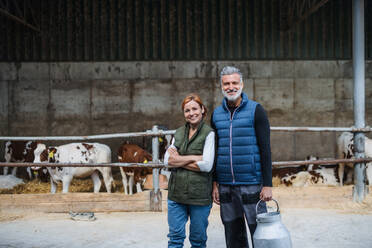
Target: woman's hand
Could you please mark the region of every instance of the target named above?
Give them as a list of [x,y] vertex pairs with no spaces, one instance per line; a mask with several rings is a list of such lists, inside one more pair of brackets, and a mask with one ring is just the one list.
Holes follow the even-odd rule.
[[180,155],[179,154],[176,148],[171,147],[171,148],[168,149],[168,150],[170,157],[171,158],[175,159],[176,158]]
[[180,156],[176,148],[172,147],[169,147],[167,151],[169,155],[168,164],[171,167],[181,167],[188,170],[196,171],[200,171],[200,170],[199,166],[195,162],[200,161],[204,158],[203,157],[202,155],[186,155]]
[[191,163],[194,163],[196,158],[196,156],[192,155],[181,156],[175,147],[171,147],[169,148],[168,148],[167,152],[169,155],[168,161],[168,165],[171,167],[182,167]]

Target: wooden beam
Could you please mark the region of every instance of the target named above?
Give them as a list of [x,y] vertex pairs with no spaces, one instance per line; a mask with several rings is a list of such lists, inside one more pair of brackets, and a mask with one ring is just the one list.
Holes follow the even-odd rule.
[[34,212],[57,213],[78,212],[131,212],[154,211],[162,211],[166,205],[166,202],[161,199],[162,192],[159,191],[160,196],[160,200],[157,208],[155,209],[150,207],[151,191],[146,191],[132,195],[125,195],[122,193],[77,193],[35,194],[0,194],[0,212],[15,212],[19,211]]

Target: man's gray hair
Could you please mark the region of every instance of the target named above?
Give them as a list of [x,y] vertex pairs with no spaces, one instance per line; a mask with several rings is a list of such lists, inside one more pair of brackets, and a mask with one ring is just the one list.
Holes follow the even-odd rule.
[[243,81],[243,76],[241,72],[238,68],[231,66],[226,66],[221,70],[220,75],[220,82],[222,85],[222,77],[225,75],[230,75],[235,74],[235,73],[240,75],[240,83],[244,82]]

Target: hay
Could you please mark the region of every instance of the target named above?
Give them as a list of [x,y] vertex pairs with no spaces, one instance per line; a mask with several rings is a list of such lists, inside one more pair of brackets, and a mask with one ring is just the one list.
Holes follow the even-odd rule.
[[272,178],[272,183],[273,187],[276,187],[282,184],[281,181],[281,179],[277,176],[276,176]]
[[[11,189],[0,189],[0,194],[29,194],[46,193],[50,193],[50,182],[43,182],[37,179],[29,181],[22,184],[18,185]],[[85,179],[73,179],[71,183],[69,188],[69,192],[93,192],[93,181],[89,178]],[[112,192],[123,192],[123,188],[121,180],[114,179],[112,190]],[[57,185],[57,192],[62,192],[62,182]],[[100,192],[107,192],[104,184],[102,181]]]

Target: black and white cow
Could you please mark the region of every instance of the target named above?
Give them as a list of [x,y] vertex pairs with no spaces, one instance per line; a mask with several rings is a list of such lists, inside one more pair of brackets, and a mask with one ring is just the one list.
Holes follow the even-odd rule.
[[[354,158],[354,138],[352,133],[348,132],[344,132],[337,138],[337,157],[341,159],[347,159]],[[352,183],[353,179],[353,169],[354,167],[352,163],[339,163],[338,174],[340,181],[340,186],[344,185],[343,184],[343,180],[345,168],[345,165],[349,167],[346,174],[346,179],[345,183],[348,184]],[[365,136],[365,156],[372,159],[372,140]],[[366,163],[366,176],[370,185],[372,182],[372,167],[371,163]]]

